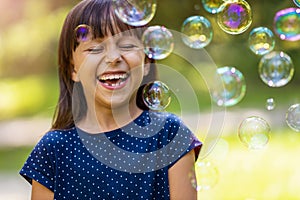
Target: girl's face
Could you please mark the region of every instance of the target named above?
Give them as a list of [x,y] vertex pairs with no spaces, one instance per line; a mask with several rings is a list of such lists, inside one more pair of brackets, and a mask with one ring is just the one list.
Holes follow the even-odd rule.
[[97,105],[103,106],[111,108],[112,107],[126,106],[130,105],[135,106],[136,102],[135,101],[136,92],[142,81],[143,77],[149,73],[149,65],[144,65],[145,61],[145,55],[142,46],[141,41],[133,35],[128,35],[120,34],[115,36],[108,36],[104,38],[100,38],[81,42],[74,52],[72,62],[74,66],[74,71],[72,75],[73,80],[82,84],[87,104],[94,103]]

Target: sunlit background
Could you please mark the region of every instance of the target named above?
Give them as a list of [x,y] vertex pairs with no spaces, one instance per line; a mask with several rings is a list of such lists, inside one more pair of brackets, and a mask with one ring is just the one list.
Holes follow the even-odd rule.
[[[248,0],[252,13],[252,23],[241,33],[228,33],[221,29],[218,23],[217,14],[210,13],[205,8],[202,0],[157,0],[157,9],[151,25],[162,25],[171,30],[181,31],[183,23],[188,17],[198,15],[205,17],[211,24],[212,39],[203,47],[210,56],[217,67],[221,68],[226,66],[233,67],[244,75],[246,89],[242,98],[226,107],[226,113],[224,121],[220,121],[222,127],[222,132],[213,144],[205,143],[206,138],[201,137],[201,130],[194,130],[206,147],[210,145],[212,150],[208,155],[201,157],[196,164],[197,181],[191,179],[191,183],[198,191],[199,199],[218,200],[255,200],[300,199],[300,173],[299,169],[300,157],[300,132],[289,127],[286,121],[286,117],[289,107],[300,102],[300,73],[300,40],[284,40],[275,34],[274,25],[275,14],[280,10],[297,6],[293,0]],[[69,0],[0,0],[0,144],[0,199],[29,199],[30,191],[29,184],[19,176],[18,172],[34,145],[45,132],[50,128],[52,116],[58,97],[57,62],[57,47],[59,35],[64,18],[70,9],[79,1]],[[252,30],[257,27],[266,27],[274,33],[274,40],[275,44],[274,51],[282,51],[291,57],[295,72],[287,84],[277,87],[268,85],[261,79],[258,67],[262,56],[254,53],[249,46],[249,38]],[[201,108],[199,113],[193,112],[193,108],[189,109],[190,117],[201,115],[200,119],[204,122],[208,121],[211,105],[215,103],[225,104],[219,101],[213,103],[214,96],[201,95],[201,89],[202,81],[192,76],[195,72],[187,63],[178,61],[176,57],[172,56],[157,62],[164,64],[173,65],[174,69],[183,74],[190,81],[198,95],[199,104]],[[252,131],[251,122],[260,127],[265,135],[261,136],[249,145],[247,134]],[[299,37],[300,31],[300,13],[297,13],[294,28]],[[171,103],[169,108],[171,112],[180,113],[178,106]],[[220,124],[211,124],[212,128]],[[207,1],[205,2],[218,2],[217,0]]]

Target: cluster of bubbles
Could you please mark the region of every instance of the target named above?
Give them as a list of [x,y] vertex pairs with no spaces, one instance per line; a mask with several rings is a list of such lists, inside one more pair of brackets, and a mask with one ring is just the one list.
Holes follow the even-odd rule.
[[[294,73],[294,68],[292,60],[289,55],[282,51],[273,51],[275,47],[275,38],[272,30],[266,27],[255,27],[250,32],[248,39],[248,45],[250,50],[256,55],[261,57],[259,62],[258,69],[259,76],[264,83],[271,87],[282,87],[290,82]],[[215,14],[217,23],[220,29],[229,34],[234,35],[243,33],[252,25],[252,12],[251,7],[246,0],[201,0],[203,7],[208,13]],[[229,66],[221,67],[216,70],[216,77],[221,78],[221,83],[214,85],[211,91],[213,101],[219,106],[234,106],[242,100],[246,92],[246,84],[244,76],[237,68]],[[142,26],[150,22],[155,14],[157,5],[156,0],[114,0],[116,15],[124,22],[132,26]],[[182,40],[185,45],[193,49],[200,49],[204,48],[211,43],[213,36],[213,30],[210,21],[206,18],[196,14],[185,19],[181,26]],[[157,60],[165,59],[171,54],[174,48],[174,39],[172,34],[165,26],[148,26],[142,37],[145,52],[149,58]],[[241,142],[246,145],[249,149],[261,149],[265,147],[270,138],[270,127],[266,120],[257,116],[252,116],[243,120],[238,129],[238,136]],[[296,41],[300,40],[299,24],[300,20],[300,8],[286,8],[277,12],[273,20],[273,26],[275,34],[282,40],[292,41]],[[170,91],[167,85],[159,81],[154,81],[145,86],[143,92],[143,99],[145,104],[152,110],[165,110],[170,103],[171,99]],[[211,163],[202,161],[196,163],[196,171],[200,178],[196,181],[195,177],[190,179],[197,190],[207,190],[214,186],[218,180],[218,171]],[[300,131],[300,104],[294,104],[288,110],[286,114],[286,122],[290,128],[296,131]],[[90,27],[82,25],[76,29],[76,36],[78,41],[85,41],[89,39],[89,35]],[[269,97],[264,105],[268,111],[275,109],[275,100]],[[300,7],[300,0],[293,0],[295,5]]]

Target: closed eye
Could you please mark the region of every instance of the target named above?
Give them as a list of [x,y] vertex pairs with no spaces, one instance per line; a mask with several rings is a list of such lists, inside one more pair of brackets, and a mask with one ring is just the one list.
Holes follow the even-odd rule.
[[137,45],[129,44],[125,44],[123,45],[119,45],[119,47],[120,49],[125,51],[136,50],[138,49],[138,46]]
[[98,54],[103,52],[104,50],[104,48],[102,47],[94,47],[96,48],[91,48],[84,50],[92,54]]

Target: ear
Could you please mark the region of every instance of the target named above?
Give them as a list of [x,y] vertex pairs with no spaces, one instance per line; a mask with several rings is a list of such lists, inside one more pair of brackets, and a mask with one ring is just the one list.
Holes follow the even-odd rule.
[[151,63],[147,62],[149,63],[145,63],[144,66],[144,76],[147,76],[149,74],[150,68]]
[[148,75],[150,71],[151,63],[150,59],[146,56],[145,58],[144,69],[144,76],[147,76]]
[[79,76],[76,70],[74,69],[73,68],[71,76],[73,81],[76,82],[80,82]]

